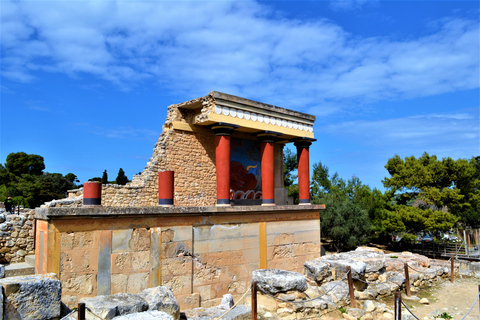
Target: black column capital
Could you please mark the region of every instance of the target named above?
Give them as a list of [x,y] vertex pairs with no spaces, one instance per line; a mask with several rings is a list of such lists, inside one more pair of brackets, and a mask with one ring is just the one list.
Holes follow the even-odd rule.
[[227,135],[227,136],[231,135],[232,132],[240,126],[238,125],[237,125],[226,123],[220,122],[212,126],[211,127],[212,131],[216,134],[214,135]]

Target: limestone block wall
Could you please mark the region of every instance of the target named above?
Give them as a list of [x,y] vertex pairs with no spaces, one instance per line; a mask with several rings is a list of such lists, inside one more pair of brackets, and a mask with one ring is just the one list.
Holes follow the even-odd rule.
[[[71,217],[67,219],[38,220],[37,245],[37,273],[53,272],[58,274],[62,284],[62,301],[71,307],[75,306],[80,298],[112,294],[121,292],[138,293],[147,288],[163,285],[171,287],[182,309],[219,305],[223,294],[230,293],[237,299],[249,288],[252,271],[261,268],[282,268],[303,273],[303,262],[320,257],[320,231],[319,216],[320,206],[312,206],[308,209],[297,206],[285,206],[280,208],[264,207],[246,207],[219,209],[215,207],[192,207],[189,212],[186,207],[170,209],[180,214],[173,216],[159,216],[132,207],[139,215],[123,217],[113,208],[108,208],[110,217]],[[75,213],[88,212],[93,212],[94,208],[76,208]],[[211,211],[207,213],[195,214],[196,210]],[[151,211],[166,209],[155,207]],[[59,208],[48,208],[54,211]]]
[[19,214],[7,214],[4,212],[0,212],[0,263],[16,263],[25,261],[25,256],[35,254],[34,243],[34,220],[35,210],[26,209],[21,209]]

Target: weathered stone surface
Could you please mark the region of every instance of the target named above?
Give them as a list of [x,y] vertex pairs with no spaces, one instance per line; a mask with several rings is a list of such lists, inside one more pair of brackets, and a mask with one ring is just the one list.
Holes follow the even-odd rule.
[[365,312],[372,312],[376,309],[376,305],[374,301],[370,300],[368,300],[364,302],[364,308]]
[[233,297],[231,294],[224,294],[222,298],[221,302],[219,306],[219,308],[227,310],[233,307],[234,306],[234,302]]
[[320,259],[313,259],[315,260],[307,261],[304,263],[304,267],[306,276],[318,282],[322,282],[325,278],[331,274],[331,272],[328,265]]
[[[217,318],[224,314],[225,310],[218,307],[214,307],[210,308],[197,308],[185,311],[185,314],[188,320],[209,320]],[[227,314],[220,319],[224,320],[251,320],[251,309],[243,305],[239,305],[236,307]]]
[[3,278],[4,278],[5,274],[5,267],[4,265],[0,265],[0,279]]
[[135,294],[119,293],[119,294],[103,296],[99,296],[92,298],[84,298],[79,301],[84,303],[91,311],[102,319],[108,320],[118,316],[145,311],[148,309],[148,303],[143,299]]
[[180,317],[180,310],[179,305],[172,291],[169,287],[159,286],[160,287],[151,288],[143,290],[143,291],[137,295],[144,299],[148,304],[148,309],[162,311],[172,316],[174,320],[178,320]]
[[153,311],[148,310],[148,311],[138,313],[134,313],[126,315],[119,316],[114,318],[114,320],[174,320],[173,316],[165,312],[156,310],[151,310]]
[[294,290],[302,292],[306,291],[308,287],[307,282],[305,277],[299,273],[275,269],[262,269],[253,271],[252,276],[252,281],[257,282],[257,285],[260,290],[271,294],[275,294],[281,292],[285,292]]
[[352,272],[352,276],[358,278],[363,279],[365,276],[366,267],[366,263],[361,261],[356,261],[343,254],[336,255],[327,255],[319,258],[331,268],[335,269],[337,274],[337,278],[342,277],[346,274],[347,270],[347,266],[350,266]]
[[6,319],[19,320],[39,320],[56,318],[60,316],[61,308],[61,284],[54,273],[42,275],[13,277],[1,279],[0,284],[3,288],[4,294],[4,316]]
[[349,308],[347,312],[348,314],[356,319],[360,318],[361,317],[365,314],[365,311],[361,309],[357,308]]
[[338,280],[340,281],[335,281],[329,282],[325,284],[320,287],[321,291],[325,293],[330,297],[331,297],[336,304],[342,301],[345,302],[349,300],[349,292],[348,285],[342,281]]

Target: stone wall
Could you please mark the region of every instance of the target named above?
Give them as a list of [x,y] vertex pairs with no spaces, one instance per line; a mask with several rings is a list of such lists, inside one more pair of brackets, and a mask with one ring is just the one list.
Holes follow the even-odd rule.
[[28,210],[20,209],[20,214],[8,214],[0,208],[0,263],[16,263],[25,261],[25,256],[35,254],[34,245],[34,220],[35,210],[26,209]]
[[[163,285],[171,287],[182,309],[218,305],[223,295],[229,293],[237,298],[248,289],[253,271],[260,268],[284,268],[294,271],[302,271],[304,261],[320,257],[320,235],[319,212],[324,206],[287,206],[265,207],[259,206],[222,208],[214,207],[180,207],[168,208],[154,207],[132,208],[47,208],[37,209],[37,273],[53,272],[58,274],[62,284],[62,300],[69,306],[75,306],[80,298],[124,292],[136,294],[147,288]],[[52,214],[48,221],[44,219],[47,214]]]

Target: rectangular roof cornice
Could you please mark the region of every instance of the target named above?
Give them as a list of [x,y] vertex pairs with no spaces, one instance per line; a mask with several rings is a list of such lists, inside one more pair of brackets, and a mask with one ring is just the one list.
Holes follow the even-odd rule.
[[300,112],[291,110],[268,104],[228,94],[222,93],[217,91],[213,91],[208,94],[211,96],[217,101],[218,99],[219,104],[222,104],[222,100],[225,101],[261,109],[268,111],[273,112],[284,114],[290,116],[299,118],[314,122],[316,117],[315,116]]

